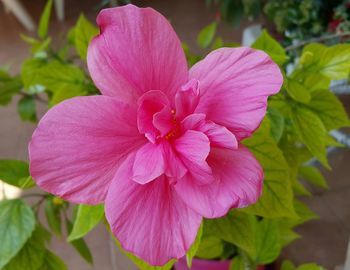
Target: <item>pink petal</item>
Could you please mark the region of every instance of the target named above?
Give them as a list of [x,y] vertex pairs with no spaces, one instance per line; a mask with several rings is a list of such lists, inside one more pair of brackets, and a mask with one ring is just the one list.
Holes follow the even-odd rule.
[[133,167],[133,174],[132,179],[136,182],[142,184],[148,183],[163,174],[165,170],[163,145],[161,143],[157,144],[148,143],[141,147],[138,151],[137,149],[135,160]]
[[31,174],[39,186],[46,191],[76,203],[98,204],[104,200],[111,180],[114,176],[119,165],[125,158],[127,154],[136,149],[146,141],[139,133],[136,126],[136,109],[109,97],[103,96],[90,96],[88,97],[78,97],[67,100],[50,109],[42,119],[34,133],[29,146],[30,168]]
[[213,148],[209,156],[208,161],[213,170],[215,182],[207,185],[199,185],[195,177],[188,174],[176,183],[175,188],[179,195],[190,207],[203,216],[209,218],[214,218],[223,216],[232,208],[240,208],[255,203],[261,194],[263,179],[263,171],[260,165],[253,155],[244,147],[240,145],[237,150],[217,148]]
[[248,48],[224,48],[213,51],[205,59],[199,62],[190,69],[190,77],[199,80],[199,85],[201,93],[201,97],[198,105],[196,109],[196,113],[205,113],[208,119],[229,129],[236,136],[238,140],[250,136],[253,131],[258,127],[265,114],[266,110],[267,97],[278,92],[283,82],[283,78],[278,67],[266,53]]
[[97,23],[100,27],[102,33],[92,41],[88,49],[88,65],[90,73],[96,85],[104,95],[115,96],[120,96],[127,99],[136,98],[148,91],[153,90],[160,90],[166,93],[170,97],[174,97],[177,90],[188,81],[187,62],[180,41],[169,22],[161,14],[150,8],[138,8],[132,5],[127,5],[122,7],[112,8],[102,10],[97,18]]
[[192,114],[188,116],[181,122],[181,124],[183,129],[186,130],[198,130],[198,129],[204,122],[206,117],[205,114]]
[[174,191],[172,185],[170,185],[166,177],[162,176],[147,184],[141,185],[131,180],[133,162],[133,156],[130,156],[126,162],[119,169],[110,187],[107,197],[105,206],[106,216],[112,231],[119,241],[124,249],[132,253],[146,261],[152,265],[164,265],[167,261],[184,256],[186,252],[194,241],[202,219],[200,215],[188,208]]
[[236,137],[226,128],[222,126],[216,124],[210,121],[207,121],[207,122],[199,127],[198,130],[204,133],[209,139],[210,143],[212,147],[220,147],[232,149],[237,149],[238,147],[238,143]]
[[155,113],[159,112],[169,105],[168,98],[161,91],[155,90],[154,91],[150,91],[144,94],[139,98],[138,103],[139,109],[138,107],[137,120],[138,128],[140,133],[144,133],[149,140],[154,143],[158,134],[158,130],[154,127],[153,122],[153,118]]
[[160,112],[154,114],[153,119],[153,124],[156,129],[160,132],[160,136],[164,137],[165,136],[172,130],[175,128],[175,120],[173,112],[170,108],[169,105],[168,107],[164,107]]
[[237,149],[238,143],[236,137],[226,128],[222,126],[216,124],[211,121],[205,120],[206,116],[203,114],[191,114],[182,121],[181,125],[184,130],[194,130],[203,132],[208,138],[211,146],[218,147],[228,148],[233,149]]
[[187,173],[187,169],[186,167],[180,158],[178,153],[173,149],[171,144],[165,140],[164,142],[163,140],[164,156],[166,161],[165,170],[165,174],[175,182],[178,180],[176,179],[180,179]]
[[176,115],[178,119],[182,119],[187,116],[193,113],[198,104],[200,95],[199,88],[199,84],[198,80],[192,79],[185,85],[181,87],[180,91],[178,91],[175,97],[176,113]]
[[194,176],[199,183],[208,183],[213,181],[212,171],[206,160],[209,154],[210,149],[210,145],[209,140],[207,136],[201,132],[196,131],[192,130],[187,130],[181,137],[174,141],[173,145],[175,150],[176,150],[184,164],[187,168],[190,174]]

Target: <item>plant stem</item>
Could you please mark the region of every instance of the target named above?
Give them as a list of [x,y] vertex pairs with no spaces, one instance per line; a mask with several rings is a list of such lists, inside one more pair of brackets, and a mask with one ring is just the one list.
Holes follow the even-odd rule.
[[[37,217],[40,209],[41,204],[45,201],[48,196],[47,194],[28,194],[28,196],[26,197],[34,196],[38,197],[39,196],[42,198],[36,203],[32,206],[32,207],[35,212],[35,213]],[[22,196],[24,197],[27,195]]]
[[22,196],[20,197],[24,198],[37,197],[47,197],[47,195],[46,194],[34,193],[32,194],[25,194]]
[[21,91],[20,90],[19,94],[26,97],[35,97],[33,98],[40,102],[44,104],[47,104],[48,102],[48,101],[42,98],[38,95],[37,94],[31,95]]
[[318,42],[323,42],[327,40],[333,39],[341,37],[350,37],[350,32],[341,32],[343,33],[338,33],[326,36],[323,36],[318,38],[314,38],[304,41],[301,42],[297,44],[288,46],[284,49],[287,51],[292,51],[309,43]]

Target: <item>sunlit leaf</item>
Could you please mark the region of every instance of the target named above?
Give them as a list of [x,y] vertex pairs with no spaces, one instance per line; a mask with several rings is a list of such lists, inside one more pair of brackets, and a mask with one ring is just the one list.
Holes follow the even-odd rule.
[[82,204],[78,206],[77,215],[74,221],[73,228],[70,234],[69,233],[68,241],[72,241],[80,238],[84,236],[89,232],[97,225],[99,224],[102,219],[104,215],[104,208],[102,204],[100,205],[91,206],[87,205],[82,205]]
[[[0,269],[10,262],[9,261],[15,257],[17,253],[21,250],[31,235],[35,227],[35,219],[34,214],[31,208],[21,200],[15,199],[17,200],[5,200],[0,202],[0,237],[1,241],[0,248]],[[14,269],[9,268],[7,269],[16,270]],[[24,269],[29,269],[27,268],[21,268]]]
[[52,0],[48,0],[45,7],[43,12],[40,18],[38,29],[38,36],[43,39],[44,38],[47,36],[49,23],[52,7]]

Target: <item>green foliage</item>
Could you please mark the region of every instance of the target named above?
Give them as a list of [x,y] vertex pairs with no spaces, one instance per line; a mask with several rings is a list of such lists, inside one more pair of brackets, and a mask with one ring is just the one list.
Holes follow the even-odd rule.
[[304,107],[296,106],[292,111],[291,119],[293,123],[300,140],[303,142],[310,151],[325,167],[329,168],[327,159],[326,144],[326,130],[322,122],[318,116],[311,111]]
[[29,173],[29,167],[28,163],[23,161],[17,160],[0,160],[0,179],[8,184],[24,189],[30,188],[34,186],[35,186],[35,184]]
[[339,128],[349,126],[350,124],[347,114],[343,106],[336,96],[327,90],[318,90],[311,93],[312,98],[312,102],[307,105],[308,109],[309,109],[318,115],[326,129],[328,131]]
[[303,166],[299,168],[299,175],[304,179],[308,181],[316,186],[326,189],[328,189],[328,185],[325,179],[321,173],[318,168],[311,166]]
[[98,34],[98,28],[92,24],[87,20],[83,14],[81,14],[75,27],[74,28],[74,44],[77,51],[81,59],[86,60],[88,44],[89,44],[92,38]]
[[59,236],[63,235],[62,234],[61,223],[62,223],[61,218],[60,206],[55,204],[54,201],[54,197],[51,196],[46,200],[45,205],[45,214],[47,221],[48,224],[53,233],[54,233]]
[[73,228],[70,234],[69,233],[68,241],[72,241],[81,238],[91,231],[94,227],[98,225],[102,219],[104,215],[104,206],[102,205],[91,206],[87,205],[80,205],[79,204],[76,219],[75,217]]
[[57,61],[52,62],[40,67],[35,73],[35,84],[39,84],[42,85],[52,93],[52,98],[49,105],[54,105],[66,99],[76,96],[81,95],[85,95],[87,92],[85,86],[85,76],[82,70],[74,65],[68,64],[64,64]]
[[288,57],[283,47],[275,40],[270,36],[266,30],[263,30],[263,31],[259,38],[253,43],[251,47],[257,49],[261,50],[265,52],[279,65],[283,65],[288,59]]
[[217,24],[216,22],[213,22],[202,29],[199,34],[197,40],[198,45],[202,48],[207,48],[212,42],[214,38],[216,32]]
[[283,115],[277,110],[272,108],[268,108],[267,114],[270,124],[270,134],[273,139],[278,143],[282,137],[284,130],[285,125],[285,121]]
[[44,255],[44,259],[42,264],[38,270],[68,270],[68,269],[66,265],[62,260],[62,259],[50,251],[46,249],[46,253]]
[[203,230],[203,225],[202,223],[199,229],[195,240],[186,254],[186,259],[188,267],[191,268],[192,264],[192,260],[194,256],[195,256],[197,252],[202,238]]
[[38,71],[46,65],[46,61],[42,59],[34,58],[30,59],[28,59],[23,62],[21,72],[21,76],[23,84],[24,90],[26,92],[30,94],[34,94],[44,92],[45,88],[42,83],[38,74]]
[[52,7],[53,0],[48,0],[43,12],[40,18],[38,29],[38,36],[43,39],[47,36],[49,24],[49,23]]
[[314,263],[307,263],[309,264],[305,264],[298,267],[297,270],[325,270],[325,268]]
[[25,96],[21,98],[18,103],[17,109],[20,116],[23,121],[27,121],[34,122],[34,124],[37,120],[36,111],[36,107],[35,100],[33,96]]
[[256,235],[255,240],[255,244],[256,250],[253,259],[256,265],[261,265],[270,263],[276,260],[280,253],[281,248],[281,244],[279,230],[277,222],[273,220],[268,219],[264,219],[256,224],[257,228],[255,233]]
[[311,95],[305,86],[304,86],[296,80],[294,80],[290,78],[288,78],[285,82],[285,88],[290,97],[294,99],[296,101],[301,103],[305,103],[305,104],[309,103],[311,99]]
[[5,266],[3,270],[24,270],[22,269],[31,270],[38,270],[44,262],[44,257],[46,253],[45,243],[47,239],[46,238],[46,234],[42,232],[42,229],[38,226],[37,226],[28,240],[23,247],[15,257]]
[[[127,257],[141,270],[168,270],[172,269],[173,266],[176,261],[175,260],[171,260],[164,265],[162,266],[152,266],[146,262],[134,255],[133,254],[126,251],[122,248],[118,240],[111,234],[111,236],[114,240],[116,244]],[[110,232],[110,228],[108,226],[107,230]]]
[[214,236],[222,240],[230,243],[235,245],[240,248],[249,253],[254,253],[254,217],[250,215],[237,211],[231,211],[224,217],[219,219],[215,219],[205,220],[204,226],[207,234]]
[[[70,243],[73,247],[81,256],[81,257],[85,259],[88,263],[93,264],[93,258],[88,246],[87,245],[83,238],[81,238],[74,240],[70,241]],[[66,223],[67,233],[69,234],[72,232],[73,226],[72,222],[68,219],[66,219]]]
[[312,43],[304,47],[301,57],[299,69],[296,69],[294,76],[298,75],[304,77],[311,73],[320,74],[331,79],[335,80],[347,78],[350,68],[350,44],[339,44],[334,46],[328,47],[324,45],[316,43]]
[[210,259],[219,258],[222,253],[223,255],[224,248],[224,244],[222,240],[218,237],[209,235],[210,236],[208,236],[203,235],[197,252],[195,255],[200,258],[206,259]]
[[325,270],[325,268],[314,263],[309,263],[301,265],[298,267],[295,266],[292,262],[288,261],[284,261],[281,267],[281,270]]
[[295,270],[296,268],[294,264],[290,261],[286,260],[287,261],[283,261],[281,268],[281,270]]
[[[25,244],[28,239],[31,235],[35,227],[35,218],[33,213],[30,207],[20,200],[5,200],[0,202],[0,237],[1,241],[0,250],[0,268],[4,267],[8,262],[14,258],[16,254],[20,251]],[[20,268],[23,269],[28,269],[26,268]]]
[[245,264],[244,258],[241,256],[236,256],[231,262],[230,266],[230,270],[244,270],[246,269]]
[[252,137],[244,141],[244,143],[253,153],[263,167],[265,177],[264,180],[264,185],[262,195],[257,203],[245,209],[245,212],[269,218],[286,217],[295,215],[293,207],[293,194],[291,184],[289,178],[288,166],[281,151],[278,147],[274,139],[270,135],[269,124],[267,118],[259,129],[254,134]]
[[22,85],[20,79],[17,77],[12,77],[5,71],[0,69],[0,105],[5,105],[9,104],[15,94],[18,94],[21,89]]

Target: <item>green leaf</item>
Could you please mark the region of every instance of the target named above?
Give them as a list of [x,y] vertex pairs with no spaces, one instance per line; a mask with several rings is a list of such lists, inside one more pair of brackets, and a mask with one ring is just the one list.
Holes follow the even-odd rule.
[[186,259],[188,267],[191,268],[192,264],[192,260],[194,256],[195,256],[197,252],[202,238],[203,230],[203,223],[202,223],[197,233],[197,235],[195,241],[190,248],[186,254]]
[[326,189],[330,188],[329,187],[325,179],[319,170],[319,169],[313,166],[303,166],[299,168],[299,173],[302,178],[308,181],[316,186]]
[[304,79],[303,84],[306,89],[310,92],[317,90],[329,90],[331,80],[327,77],[323,75],[319,74],[310,74]]
[[280,238],[280,244],[282,248],[288,245],[297,239],[301,238],[301,236],[295,232],[293,230],[291,225],[286,222],[281,221],[278,223]]
[[311,111],[304,107],[299,106],[295,106],[292,111],[292,115],[291,119],[295,127],[295,129],[300,139],[310,151],[325,167],[330,168],[327,160],[326,143],[326,137],[327,133],[325,128],[322,122],[318,116]]
[[28,163],[23,161],[17,160],[0,160],[0,179],[8,184],[24,189],[29,188],[35,186],[35,183],[29,174],[29,167]]
[[223,252],[224,248],[224,244],[222,240],[218,237],[214,236],[203,236],[201,241],[197,252],[195,255],[200,258],[206,259],[210,259],[219,258],[220,256]]
[[68,241],[72,241],[80,238],[83,237],[89,232],[96,226],[99,224],[102,219],[104,215],[104,207],[101,203],[101,205],[92,206],[80,204],[78,207],[77,215],[74,221],[73,229],[72,230],[70,234],[69,233]]
[[296,212],[298,216],[299,217],[290,223],[294,226],[299,225],[311,220],[316,219],[319,217],[311,210],[305,204],[298,200],[294,200],[294,207]]
[[314,112],[321,120],[327,130],[338,129],[342,127],[346,127],[350,126],[350,122],[347,114],[342,104],[339,100],[334,94],[329,91],[322,90],[318,90],[311,93],[312,97],[311,102],[307,106],[310,110]]
[[[88,263],[93,264],[93,258],[88,246],[84,240],[85,239],[79,238],[81,239],[77,239],[70,242],[71,244],[74,248]],[[72,230],[73,226],[72,222],[70,220],[66,219],[66,223],[67,229],[68,234],[70,234]]]
[[[0,250],[0,270],[5,265],[19,252],[31,235],[35,227],[35,218],[32,209],[26,204],[22,201],[17,199],[15,200],[5,200],[0,202],[0,237],[1,241]],[[27,269],[26,267],[21,269]]]
[[217,219],[213,219],[205,220],[204,224],[205,230],[208,234],[213,236],[218,237],[225,241],[233,244],[237,246],[245,251],[250,254],[254,254],[255,250],[254,239],[254,217],[239,211],[231,211],[224,217]]
[[312,196],[312,194],[307,190],[305,186],[296,179],[295,178],[295,182],[294,180],[292,185],[293,187],[293,189],[296,195],[305,196]]
[[305,264],[298,267],[297,270],[326,270],[325,268],[314,263],[307,263],[309,264]]
[[282,153],[274,140],[270,135],[266,119],[261,126],[254,134],[251,138],[245,140],[244,143],[253,153],[263,168],[265,177],[262,195],[257,203],[248,207],[243,211],[265,217],[272,218],[294,216],[295,214],[293,207],[293,193],[291,183],[289,177],[289,168]]
[[311,96],[309,92],[302,84],[295,80],[288,78],[285,85],[286,85],[286,89],[288,94],[295,100],[302,103],[309,103],[311,99]]
[[[56,61],[47,64],[36,70],[35,74],[32,78],[31,84],[38,85],[36,84],[43,85],[53,93],[53,96],[50,105],[54,105],[63,100],[76,96],[81,95],[85,95],[87,92],[85,88],[85,75],[83,71],[79,68],[75,66],[70,64],[66,64]],[[38,62],[33,64],[38,66]],[[23,70],[22,75],[23,77]]]
[[65,86],[70,86],[72,87],[81,86],[85,80],[85,76],[82,70],[74,65],[66,64],[56,61],[54,61],[44,66],[44,67],[37,71],[39,77],[38,81],[52,91],[55,92],[59,90]]
[[217,24],[216,22],[213,22],[202,29],[199,34],[197,38],[197,42],[200,47],[203,48],[207,48],[211,43],[212,42],[216,32]]
[[[141,270],[168,270],[172,269],[173,266],[176,261],[175,260],[171,260],[164,265],[162,266],[152,266],[146,262],[134,255],[133,254],[126,251],[122,248],[119,242],[114,236],[112,233],[110,233],[115,242],[116,244],[125,255]],[[108,231],[110,232],[110,228],[108,226]]]
[[34,124],[37,120],[36,111],[36,105],[34,97],[30,96],[23,96],[19,101],[17,106],[18,112],[20,116],[23,121],[27,121],[34,122]]
[[284,260],[286,261],[283,261],[281,268],[281,270],[295,270],[296,268],[292,262],[288,260]]
[[45,247],[46,233],[38,225],[33,232],[32,236],[28,240],[20,251],[2,270],[38,270],[43,263],[46,249]]
[[0,105],[6,105],[10,103],[12,99],[12,97],[20,91],[22,87],[22,84],[20,78],[16,77],[12,77],[6,72],[0,69]]
[[46,253],[45,253],[43,262],[39,269],[36,270],[68,270],[67,266],[66,265],[62,259],[50,251],[46,249]]
[[245,264],[244,258],[241,256],[235,256],[232,260],[230,266],[230,270],[244,270],[246,269]]
[[[303,68],[300,70],[306,75],[310,73],[319,73],[333,80],[344,79],[348,76],[350,69],[350,44],[339,44],[328,48],[324,45],[312,43],[304,47],[303,53],[301,58],[302,60]],[[308,57],[305,56],[308,55]]]
[[32,94],[43,92],[45,89],[40,80],[40,76],[38,72],[40,69],[44,68],[47,64],[44,60],[35,58],[33,59],[29,59],[23,62],[21,70],[21,76],[25,90],[27,93]]
[[262,34],[259,37],[252,45],[251,47],[257,49],[261,50],[267,53],[272,59],[274,61],[279,65],[283,65],[288,59],[288,57],[285,52],[284,48],[281,46],[279,42],[278,42],[270,36],[266,30],[263,30]]
[[275,220],[264,219],[257,223],[256,238],[255,237],[256,243],[256,255],[254,258],[255,264],[267,264],[272,262],[276,260],[279,255],[281,251],[280,237],[278,225]]
[[24,34],[20,34],[20,38],[25,42],[30,45],[34,45],[38,43],[39,42],[41,42],[38,39],[28,36]]
[[300,139],[310,151],[326,168],[330,168],[327,160],[326,141],[327,133],[325,128],[322,122],[318,116],[311,111],[304,107],[299,106],[295,106],[292,112],[292,116],[291,118],[294,125],[297,133]]
[[92,24],[87,20],[83,14],[81,14],[74,29],[74,44],[77,51],[82,60],[86,60],[88,46],[92,38],[97,35],[99,31],[97,27]]
[[211,49],[212,50],[214,50],[218,49],[222,47],[224,47],[224,42],[222,38],[220,37],[216,37],[218,38],[215,38],[212,44]]
[[61,221],[60,208],[53,203],[53,197],[48,197],[50,198],[46,200],[45,207],[45,214],[47,221],[48,224],[50,228],[56,235],[61,236],[62,234],[61,225]]
[[76,85],[72,86],[68,85],[63,85],[59,90],[55,92],[49,104],[51,106],[53,106],[67,99],[77,96],[86,95],[87,92],[86,91],[82,85]]
[[277,142],[279,142],[283,134],[285,124],[283,115],[277,110],[273,108],[268,108],[267,115],[270,121],[270,132],[273,139]]
[[40,18],[38,29],[38,36],[43,39],[47,36],[49,23],[51,13],[52,5],[52,0],[48,0],[46,4],[43,12]]

